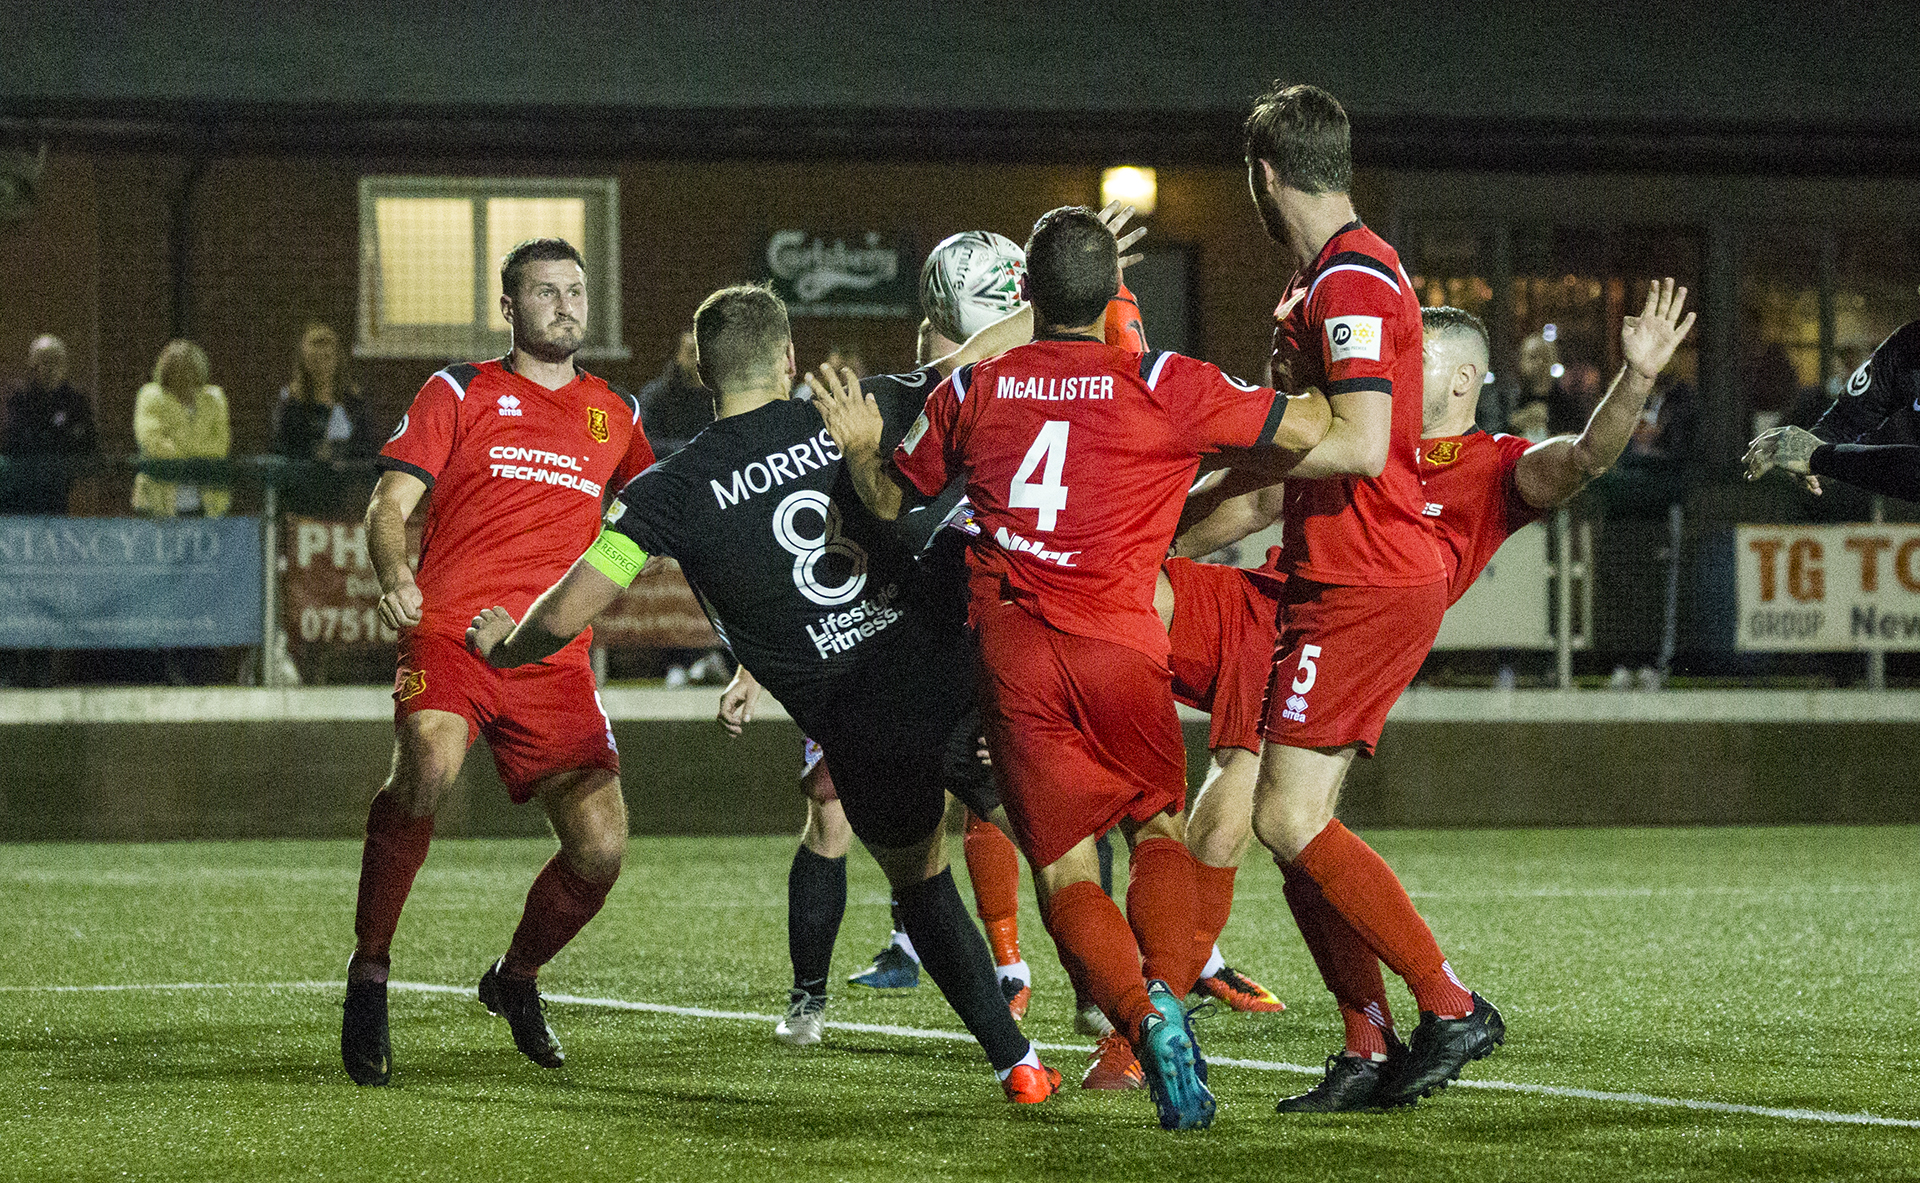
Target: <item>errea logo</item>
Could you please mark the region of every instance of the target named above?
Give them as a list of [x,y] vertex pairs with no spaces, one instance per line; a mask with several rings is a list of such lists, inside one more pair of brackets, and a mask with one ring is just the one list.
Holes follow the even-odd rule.
[[519,417],[523,415],[521,408],[520,400],[512,393],[502,394],[498,400],[498,413],[504,417]]

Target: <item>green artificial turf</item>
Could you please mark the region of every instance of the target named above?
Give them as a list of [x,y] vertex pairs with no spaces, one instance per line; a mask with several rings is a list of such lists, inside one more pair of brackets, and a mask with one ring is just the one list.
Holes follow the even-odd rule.
[[[776,1045],[769,1022],[695,1018],[559,1002],[549,1008],[570,1055],[564,1070],[539,1069],[514,1052],[505,1028],[467,995],[394,991],[394,1084],[356,1089],[338,1067],[339,988],[337,982],[349,947],[359,845],[341,842],[0,845],[0,1179],[723,1179],[1110,1179],[1114,1180],[1920,1178],[1920,1130],[1457,1086],[1407,1112],[1281,1120],[1271,1103],[1311,1083],[1309,1075],[1216,1062],[1219,1121],[1206,1133],[1161,1133],[1146,1095],[1066,1091],[1044,1107],[1013,1108],[971,1043],[841,1031],[807,1052]],[[1505,1010],[1509,1046],[1466,1072],[1470,1080],[1919,1121],[1920,835],[1911,827],[1374,833],[1464,978]],[[636,839],[608,908],[544,975],[548,993],[777,1015],[785,996],[785,838]],[[395,980],[469,988],[506,942],[548,843],[443,840],[420,877],[396,942]],[[1283,1016],[1216,1014],[1198,1027],[1210,1057],[1313,1066],[1338,1044],[1339,1022],[1289,919],[1274,868],[1250,855],[1224,943],[1230,961],[1274,989],[1291,1007]],[[887,996],[836,985],[829,1019],[953,1031],[960,1027],[929,984]],[[1040,1042],[1072,1043],[1070,990],[1029,902],[1022,935],[1038,980],[1026,1031]],[[861,968],[887,929],[884,881],[856,850],[835,978]],[[1055,1050],[1044,1054],[1075,1083],[1084,1054]],[[1403,1033],[1416,1018],[1404,993],[1392,987]],[[125,991],[49,991],[58,985],[134,985]]]

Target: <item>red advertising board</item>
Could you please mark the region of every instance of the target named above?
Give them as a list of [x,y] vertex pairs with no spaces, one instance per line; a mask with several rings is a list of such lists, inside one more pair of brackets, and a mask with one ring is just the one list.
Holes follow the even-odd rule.
[[[378,620],[377,606],[381,592],[368,555],[364,523],[284,516],[279,560],[281,617],[292,650],[331,646],[393,645],[397,635]],[[595,641],[608,646],[646,648],[712,648],[719,641],[677,565],[664,559],[634,584],[594,624]],[[417,564],[420,532],[417,525],[409,525],[409,551]]]

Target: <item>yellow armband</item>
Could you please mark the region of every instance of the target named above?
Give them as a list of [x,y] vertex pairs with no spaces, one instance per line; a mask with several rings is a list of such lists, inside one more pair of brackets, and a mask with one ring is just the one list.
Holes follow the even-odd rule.
[[612,528],[604,528],[596,540],[583,556],[586,562],[623,588],[630,586],[641,570],[648,556],[631,538]]

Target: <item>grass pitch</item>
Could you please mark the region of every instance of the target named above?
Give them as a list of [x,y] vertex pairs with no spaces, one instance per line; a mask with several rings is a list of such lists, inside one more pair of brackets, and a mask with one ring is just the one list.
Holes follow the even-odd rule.
[[[1367,835],[1397,868],[1464,978],[1505,1010],[1509,1044],[1459,1085],[1407,1112],[1282,1120],[1271,1109],[1338,1045],[1338,1021],[1287,914],[1277,871],[1250,855],[1224,944],[1230,961],[1275,989],[1291,1008],[1280,1016],[1215,1015],[1198,1028],[1222,1109],[1209,1133],[1163,1134],[1145,1095],[1067,1091],[1044,1107],[1011,1108],[971,1042],[835,1029],[824,1046],[796,1053],[770,1038],[785,992],[785,839],[637,839],[608,908],[544,975],[551,1018],[570,1054],[567,1068],[546,1072],[522,1058],[470,988],[507,940],[547,843],[443,840],[422,872],[395,946],[395,978],[461,992],[394,991],[395,1080],[387,1089],[356,1089],[338,1067],[339,979],[350,944],[357,842],[0,846],[0,1175],[9,1179],[958,1179],[1919,1179],[1920,832],[1910,828],[1487,832],[1380,832]],[[959,1024],[925,980],[920,990],[883,995],[836,985],[832,1020],[957,1033]],[[1026,1031],[1043,1044],[1087,1045],[1071,1031],[1071,994],[1029,902],[1022,937],[1038,980]],[[887,930],[884,881],[858,850],[850,860],[850,905],[834,967],[841,978],[863,966]],[[756,1020],[619,1009],[619,1002],[767,1016]],[[1082,1052],[1042,1053],[1077,1084]],[[1395,987],[1401,1030],[1416,1017]]]

